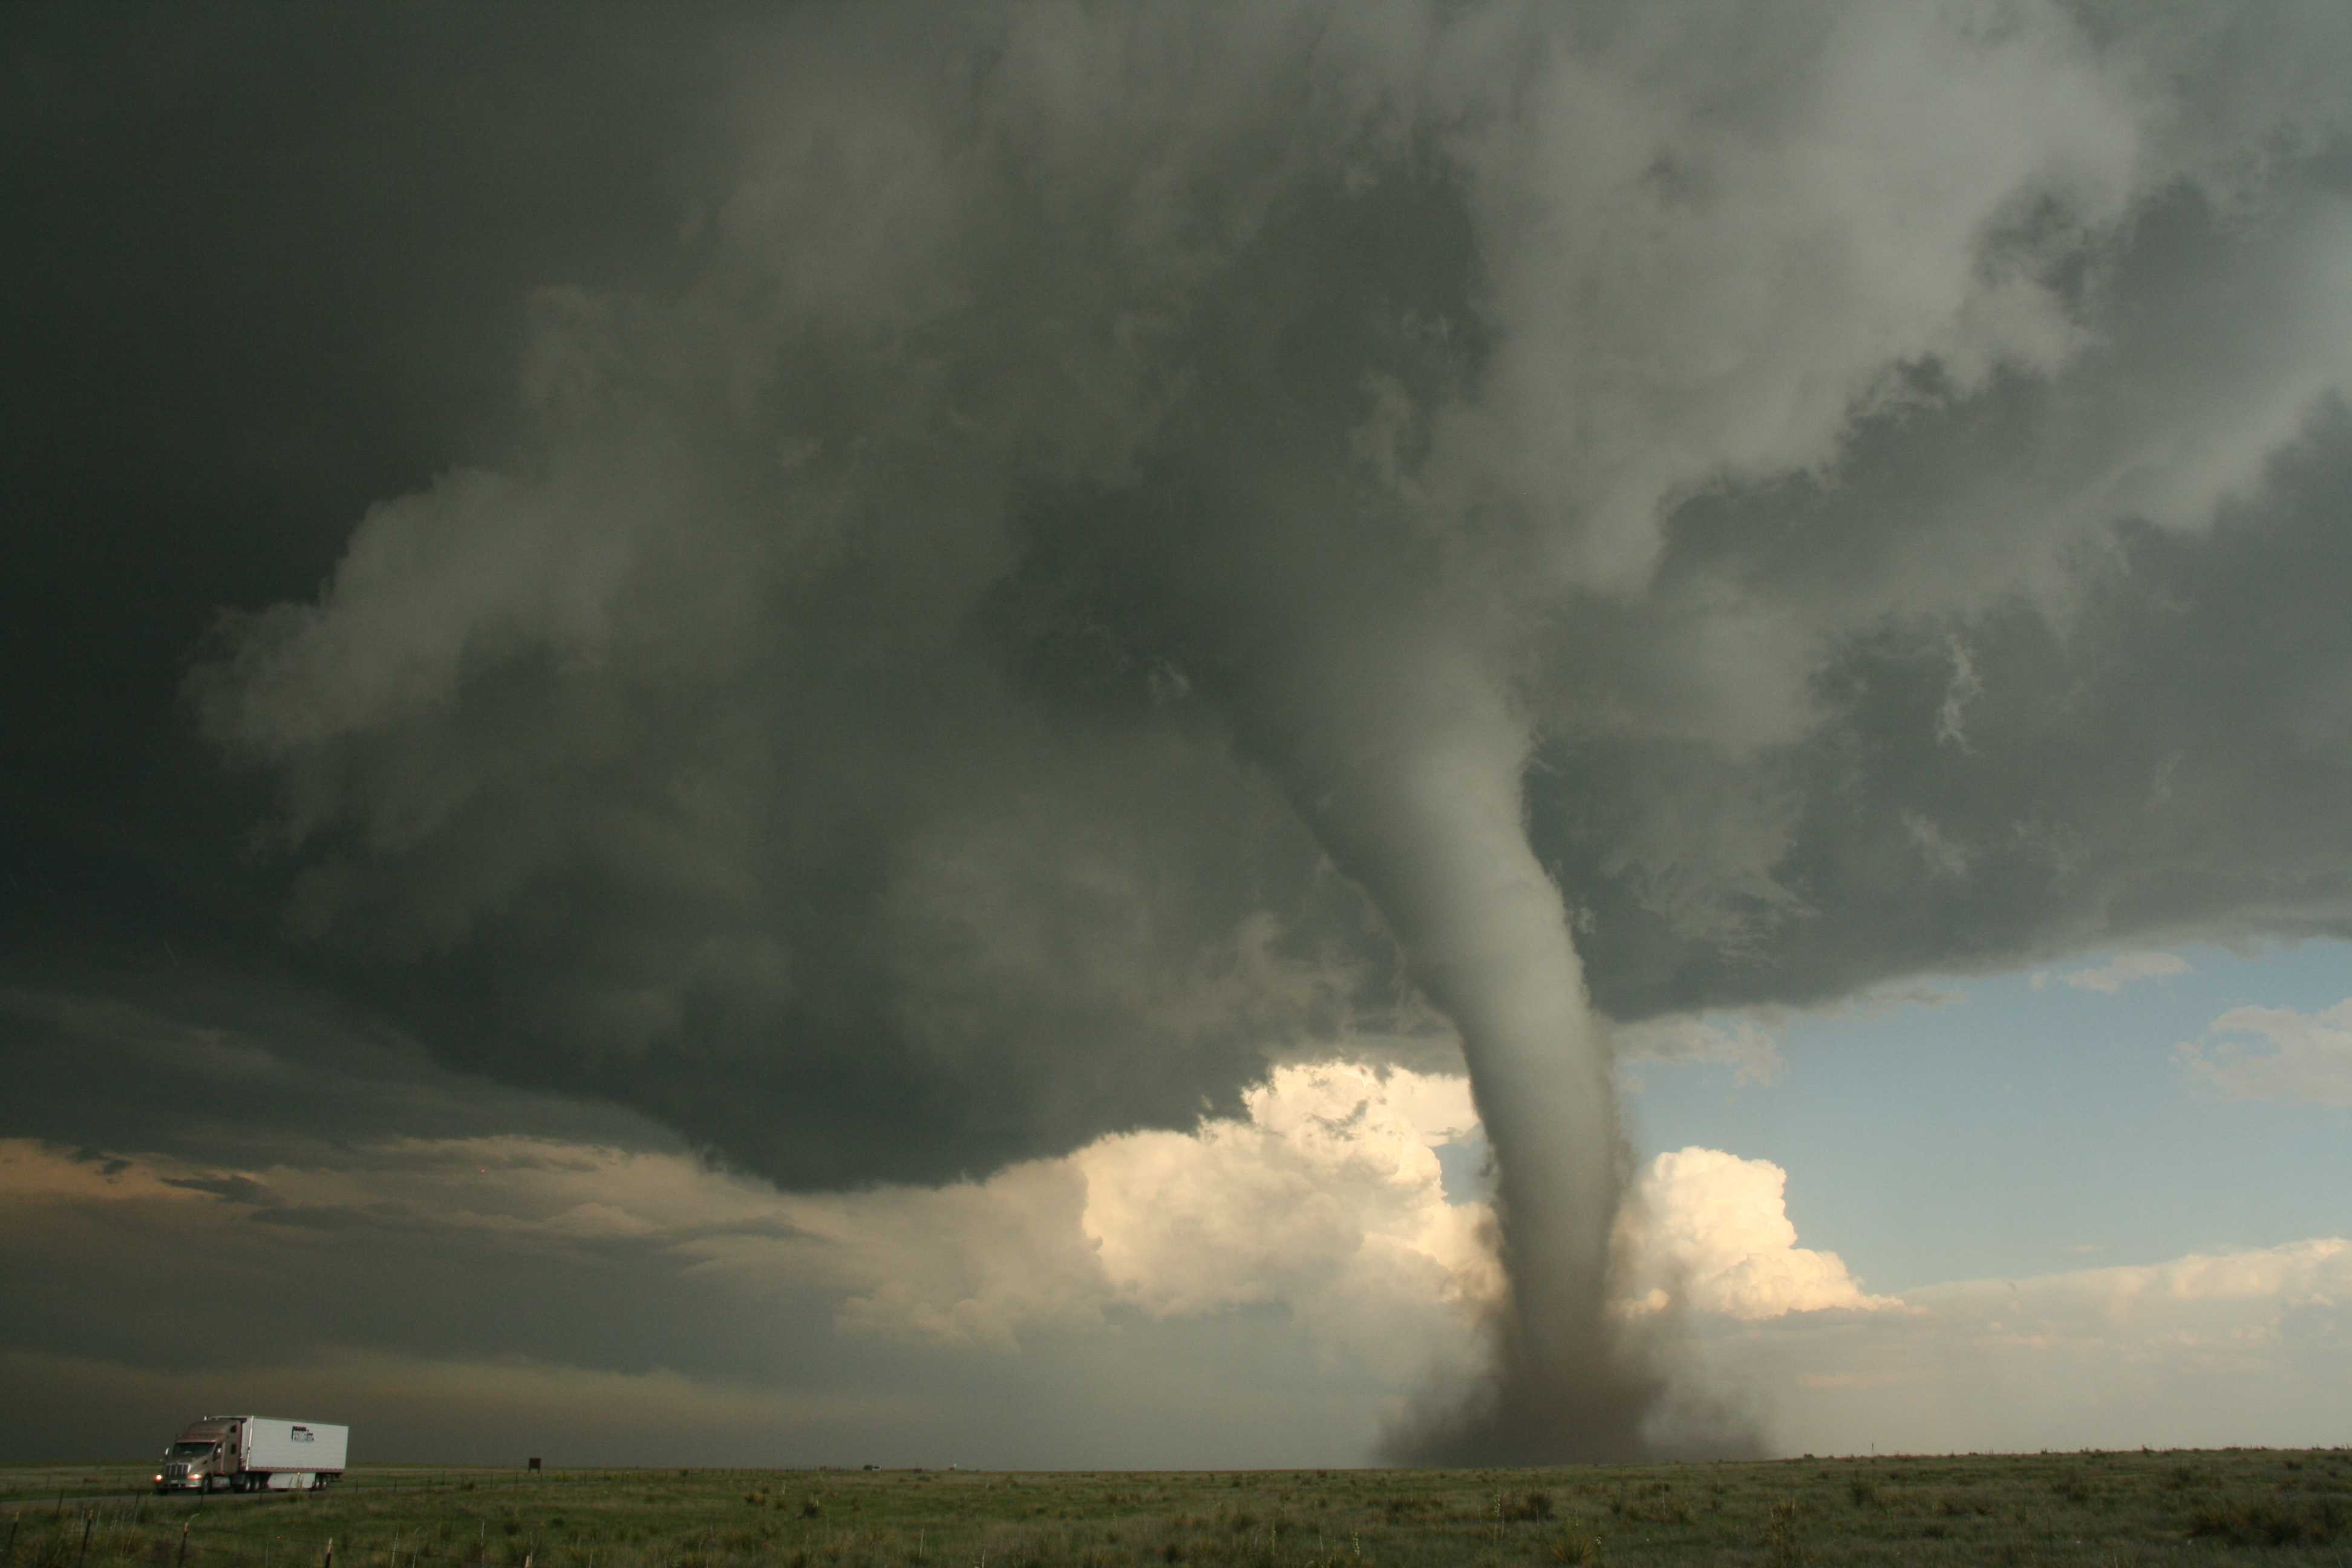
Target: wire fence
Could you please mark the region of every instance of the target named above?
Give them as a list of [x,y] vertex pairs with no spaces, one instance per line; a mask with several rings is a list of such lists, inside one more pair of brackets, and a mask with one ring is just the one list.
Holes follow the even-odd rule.
[[553,1567],[553,1554],[541,1551],[537,1540],[505,1535],[479,1519],[463,1540],[412,1521],[392,1524],[279,1514],[267,1521],[211,1518],[194,1509],[177,1518],[127,1503],[93,1502],[62,1510],[16,1509],[0,1521],[0,1564],[7,1568],[108,1568],[119,1564],[143,1564],[154,1568],[407,1568],[414,1563],[477,1564],[488,1568]]
[[[332,1493],[440,1489],[495,1490],[565,1484],[581,1484],[607,1479],[599,1473],[549,1470],[462,1468],[442,1469],[373,1469],[348,1472],[321,1490]],[[44,1507],[67,1508],[79,1501],[148,1495],[153,1489],[142,1473],[81,1474],[59,1479],[60,1471],[52,1468],[31,1477],[0,1470],[0,1514],[12,1510]],[[162,1495],[165,1500],[207,1494],[175,1492]],[[211,1496],[232,1495],[224,1489]]]
[[447,1471],[352,1475],[323,1488],[251,1494],[122,1494],[119,1479],[103,1493],[67,1486],[33,1499],[23,1492],[0,1500],[0,1568],[107,1568],[126,1563],[168,1568],[398,1568],[425,1563],[478,1564],[486,1568],[553,1568],[552,1554],[540,1552],[535,1539],[513,1537],[476,1516],[472,1540],[452,1540],[446,1525],[433,1530],[415,1521],[351,1519],[334,1502],[353,1497],[385,1501],[393,1495],[438,1493],[499,1503],[517,1494],[564,1494],[604,1478],[550,1472]]
[[[137,1467],[47,1467],[0,1472],[0,1568],[709,1568],[774,1562],[785,1568],[929,1568],[956,1530],[945,1521],[861,1518],[850,1492],[877,1497],[906,1481],[838,1468],[541,1470],[372,1467],[321,1489],[247,1493],[156,1492]],[[987,1561],[1017,1568],[1026,1555],[995,1547],[998,1521],[962,1521],[971,1546],[958,1566]]]

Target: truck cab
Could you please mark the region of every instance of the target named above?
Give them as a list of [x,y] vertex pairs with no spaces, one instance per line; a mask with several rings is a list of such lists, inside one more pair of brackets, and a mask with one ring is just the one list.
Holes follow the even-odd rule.
[[210,1493],[220,1479],[236,1488],[242,1479],[241,1422],[235,1418],[213,1417],[192,1423],[164,1452],[154,1483],[159,1492],[173,1489],[194,1489]]

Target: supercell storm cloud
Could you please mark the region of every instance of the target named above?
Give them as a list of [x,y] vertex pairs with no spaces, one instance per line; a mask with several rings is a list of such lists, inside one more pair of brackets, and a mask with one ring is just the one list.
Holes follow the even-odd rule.
[[[1740,1429],[1665,1399],[1664,1336],[1611,1313],[1612,1237],[1633,1167],[1614,1099],[1610,1028],[1716,1006],[1833,1001],[1919,972],[1992,969],[2104,943],[2352,934],[2352,556],[2346,551],[2352,354],[2352,15],[2339,5],[1381,4],[793,8],[632,24],[627,80],[602,86],[574,28],[536,57],[539,98],[386,52],[362,123],[447,111],[447,143],[410,172],[321,132],[307,145],[321,184],[449,185],[391,211],[478,221],[520,342],[472,343],[394,242],[332,287],[388,300],[381,336],[246,351],[325,384],[399,347],[466,365],[483,413],[455,436],[425,420],[310,486],[319,584],[194,576],[156,723],[186,725],[217,801],[113,848],[47,805],[44,884],[180,887],[152,913],[85,917],[76,954],[230,930],[213,961],[282,970],[410,1033],[447,1068],[639,1110],[727,1167],[802,1193],[976,1178],[1114,1134],[1233,1112],[1274,1068],[1374,1035],[1401,1066],[1466,1065],[1496,1163],[1496,1377],[1391,1434],[1408,1456],[1521,1460],[1739,1447]],[[299,426],[285,387],[186,410],[196,463]],[[603,90],[622,121],[590,133],[544,103]],[[228,918],[188,866],[234,867],[251,900]],[[174,489],[133,474],[123,505],[165,529]],[[499,221],[499,195],[544,177],[570,193]],[[99,455],[27,458],[52,495]],[[589,165],[544,167],[514,150],[531,131]],[[275,81],[336,50],[297,40]],[[62,762],[27,794],[67,799]]]

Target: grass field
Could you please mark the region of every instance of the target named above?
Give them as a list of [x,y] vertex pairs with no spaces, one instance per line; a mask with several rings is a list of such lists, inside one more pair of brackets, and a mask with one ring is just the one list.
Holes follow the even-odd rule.
[[0,1468],[0,1529],[5,1568],[70,1568],[135,1562],[159,1568],[317,1568],[331,1555],[335,1568],[717,1568],[718,1564],[782,1563],[787,1568],[1125,1568],[1148,1564],[1225,1568],[1420,1568],[1594,1563],[2352,1563],[2352,1449],[1842,1459],[1521,1470],[995,1474],[929,1471],[493,1471],[365,1466],[332,1491],[246,1498],[131,1495],[152,1472],[130,1466]]

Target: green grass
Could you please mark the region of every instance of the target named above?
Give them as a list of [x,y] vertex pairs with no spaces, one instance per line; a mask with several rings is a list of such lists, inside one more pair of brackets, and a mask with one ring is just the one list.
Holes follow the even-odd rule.
[[762,1563],[797,1568],[1543,1568],[1557,1564],[2158,1563],[2352,1562],[2352,1450],[1876,1458],[1487,1471],[1005,1474],[923,1471],[570,1471],[530,1477],[510,1471],[362,1467],[333,1491],[248,1499],[128,1496],[150,1472],[126,1466],[0,1468],[0,1568],[319,1568],[332,1539],[336,1568],[711,1568]]

